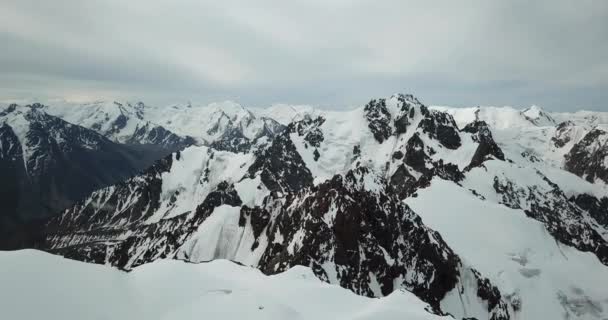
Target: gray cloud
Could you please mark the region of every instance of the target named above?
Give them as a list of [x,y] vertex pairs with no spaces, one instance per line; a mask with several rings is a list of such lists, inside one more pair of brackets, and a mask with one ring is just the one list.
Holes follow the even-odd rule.
[[429,104],[452,105],[538,105],[555,110],[587,109],[608,110],[608,1],[445,1],[297,0],[288,2],[275,0],[249,1],[146,1],[0,0],[0,100],[35,97],[44,98],[92,99],[103,98],[136,99],[161,103],[190,99],[204,101],[234,99],[245,104],[262,106],[278,102],[314,104],[334,108],[363,104],[369,98],[399,92],[413,92]]

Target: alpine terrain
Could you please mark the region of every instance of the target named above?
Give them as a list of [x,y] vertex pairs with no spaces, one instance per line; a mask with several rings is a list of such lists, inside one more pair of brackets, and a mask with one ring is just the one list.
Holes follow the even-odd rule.
[[[36,251],[0,252],[3,281],[26,283],[46,265],[57,273],[51,285],[69,292],[82,291],[90,274],[106,282],[100,291],[69,295],[86,305],[103,301],[104,306],[90,309],[102,316],[111,305],[119,319],[145,318],[240,317],[271,319],[370,318],[503,320],[510,319],[608,319],[608,112],[551,113],[535,106],[521,110],[509,107],[450,108],[426,105],[411,94],[398,94],[373,100],[349,111],[328,111],[311,107],[278,105],[265,109],[249,109],[231,101],[202,106],[189,103],[159,107],[127,102],[61,103],[45,105],[9,106],[0,113],[0,168],[3,207],[11,209],[0,217],[8,222],[19,212],[26,216],[51,217],[39,224],[34,247],[81,262],[70,261]],[[17,293],[0,290],[0,307],[20,317],[14,303],[32,294],[32,285],[25,285]],[[153,164],[144,168],[134,153],[159,156]],[[180,291],[181,284],[195,281],[202,288]],[[31,319],[43,316],[30,309]],[[56,317],[66,317],[57,306]],[[132,305],[149,304],[136,311]]]
[[178,150],[177,146],[167,149],[158,148],[152,145],[136,145],[116,143],[94,131],[51,115],[45,112],[46,106],[36,103],[26,105],[12,104],[0,109],[0,200],[2,207],[0,214],[0,248],[8,248],[30,244],[38,232],[40,221],[70,206],[96,189],[116,183],[133,175],[152,164],[157,158]]

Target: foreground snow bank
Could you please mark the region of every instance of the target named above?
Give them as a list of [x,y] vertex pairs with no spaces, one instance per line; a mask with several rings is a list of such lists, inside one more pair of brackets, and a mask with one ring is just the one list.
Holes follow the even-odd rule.
[[383,299],[372,299],[358,296],[347,290],[322,282],[315,277],[310,269],[305,267],[295,267],[284,273],[273,276],[266,276],[257,270],[239,265],[225,260],[217,260],[207,263],[193,264],[172,260],[162,260],[136,268],[130,274],[103,266],[83,263],[33,250],[24,250],[13,252],[0,252],[0,318],[9,319],[219,319],[440,319],[425,311],[426,304],[409,292],[397,291]]

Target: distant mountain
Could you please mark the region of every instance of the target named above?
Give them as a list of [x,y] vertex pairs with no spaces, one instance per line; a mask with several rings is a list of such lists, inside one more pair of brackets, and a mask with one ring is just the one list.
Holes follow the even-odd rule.
[[557,168],[567,170],[592,182],[598,181],[608,185],[608,178],[605,173],[608,166],[606,155],[608,147],[605,142],[608,129],[608,112],[595,112],[581,111],[574,113],[548,113],[535,105],[522,111],[509,107],[498,108],[494,107],[454,108],[436,107],[435,109],[447,112],[453,115],[460,128],[476,119],[485,121],[491,129],[497,142],[505,152],[508,158],[542,168],[547,165]]
[[[548,112],[537,106],[524,109],[487,107],[455,108],[426,106],[413,95],[397,94],[387,98],[373,99],[359,108],[346,111],[327,111],[306,107],[285,106],[252,110],[230,102],[206,106],[178,105],[163,108],[122,104],[130,113],[129,119],[161,127],[178,137],[192,137],[196,144],[161,159],[139,174],[106,187],[95,190],[48,221],[39,247],[66,257],[130,270],[164,258],[197,262],[226,258],[273,275],[299,265],[310,267],[316,277],[368,297],[383,297],[404,289],[428,304],[428,312],[463,319],[605,319],[608,315],[608,290],[598,279],[608,278],[608,186],[606,171],[608,114],[585,112],[568,114]],[[140,144],[127,129],[141,127],[129,124],[112,134],[99,132],[128,146]],[[111,128],[111,115],[98,128]],[[95,113],[89,113],[76,122],[84,123]]]
[[130,147],[110,141],[94,131],[68,122],[44,112],[45,106],[38,104],[22,106],[13,104],[0,112],[0,202],[3,208],[0,218],[0,228],[2,247],[14,245],[7,242],[14,232],[16,237],[10,241],[26,241],[28,231],[18,231],[29,223],[44,219],[62,210],[97,189],[115,183],[135,174],[152,163],[157,158],[163,156],[162,152],[141,147]]
[[238,152],[248,151],[252,145],[262,143],[284,129],[283,125],[269,117],[256,115],[252,112],[233,102],[227,102],[195,107],[190,104],[165,106],[161,107],[149,106],[141,102],[133,103],[112,101],[81,104],[58,104],[46,107],[45,111],[71,122],[94,130],[112,140],[120,143],[133,144],[155,145],[174,151],[193,144],[212,146],[217,149]]
[[109,139],[119,143],[151,145],[156,145],[174,151],[196,143],[192,137],[184,136],[180,136],[163,127],[150,122],[144,119],[147,107],[142,102],[132,103],[123,103],[115,102],[98,102],[79,105],[65,104],[58,104],[45,106],[45,111],[61,118],[69,122],[83,126],[96,131]]

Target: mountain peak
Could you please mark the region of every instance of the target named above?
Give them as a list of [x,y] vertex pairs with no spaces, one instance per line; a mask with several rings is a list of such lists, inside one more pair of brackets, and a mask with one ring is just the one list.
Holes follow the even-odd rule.
[[556,121],[546,112],[540,107],[536,105],[532,105],[520,113],[529,121],[536,125],[555,125]]

